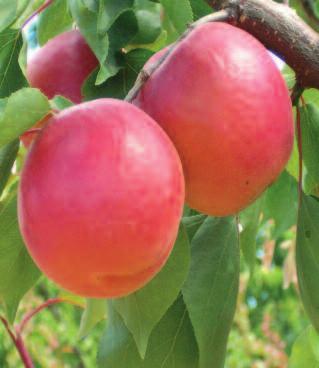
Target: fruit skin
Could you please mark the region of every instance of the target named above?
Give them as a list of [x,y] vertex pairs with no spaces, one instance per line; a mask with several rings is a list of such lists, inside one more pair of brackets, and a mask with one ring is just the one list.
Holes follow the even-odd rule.
[[22,173],[19,190],[18,211],[20,228],[28,249],[38,266],[47,276],[66,289],[83,296],[96,298],[117,297],[129,294],[146,284],[161,268],[170,254],[176,237],[184,203],[184,182],[182,168],[177,152],[167,136],[157,124],[141,110],[128,103],[111,99],[100,99],[69,108],[54,116],[44,128],[30,150]]
[[[149,79],[133,102],[156,120],[168,134],[179,152],[183,165],[186,183],[186,201],[192,208],[209,215],[224,216],[236,213],[250,204],[274,181],[285,166],[293,147],[293,124],[292,109],[288,90],[280,73],[265,47],[246,32],[224,23],[209,23],[199,27],[188,36]],[[156,60],[155,56],[149,62]]]
[[81,88],[84,81],[89,75],[99,64],[97,59],[81,34],[78,30],[73,30],[61,34],[51,39],[41,48],[34,53],[27,65],[27,78],[31,86],[39,89],[50,99],[57,95],[61,95],[69,99],[75,103],[80,103],[82,100]]

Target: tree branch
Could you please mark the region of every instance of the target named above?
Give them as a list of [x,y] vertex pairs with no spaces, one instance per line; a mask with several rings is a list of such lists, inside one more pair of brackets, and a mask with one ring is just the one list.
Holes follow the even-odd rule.
[[217,10],[224,9],[229,9],[238,14],[237,19],[231,19],[230,23],[238,27],[247,31],[260,41],[269,49],[275,53],[285,61],[288,65],[294,69],[299,85],[304,88],[315,88],[319,89],[319,34],[304,22],[293,10],[282,4],[277,3],[271,0],[206,0],[210,6]]

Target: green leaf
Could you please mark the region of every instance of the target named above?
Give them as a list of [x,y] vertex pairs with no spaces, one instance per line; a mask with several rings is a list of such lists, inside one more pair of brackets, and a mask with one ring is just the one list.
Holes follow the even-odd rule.
[[258,226],[260,222],[261,213],[263,201],[263,197],[261,197],[250,206],[240,213],[240,222],[243,227],[243,230],[240,235],[240,244],[243,255],[246,262],[249,267],[251,275],[253,274],[256,261],[256,238],[258,230]]
[[39,277],[40,273],[28,253],[22,239],[19,230],[17,216],[17,200],[15,194],[8,197],[0,206],[0,273],[1,277],[0,288],[0,298],[5,305],[7,317],[11,323],[13,322],[19,302],[25,293],[32,287]]
[[137,76],[147,60],[153,55],[153,52],[143,49],[136,49],[123,56],[123,64],[119,73],[102,84],[98,86],[95,85],[95,81],[97,76],[97,71],[93,72],[85,82],[82,91],[86,101],[98,98],[105,97],[124,99],[127,94],[134,84]]
[[86,308],[82,315],[80,327],[78,337],[80,339],[84,337],[89,334],[89,333],[95,326],[98,323],[106,317],[106,301],[102,299],[87,299]]
[[11,29],[7,29],[0,33],[0,98],[7,97],[13,92],[27,85],[26,80],[19,65],[19,54],[23,44],[22,37],[20,31]]
[[0,0],[0,32],[1,32],[10,25],[14,22],[18,8],[18,1],[16,0],[9,0],[11,1],[5,0]]
[[319,368],[319,337],[318,335],[312,326],[307,327],[300,335],[295,342],[293,346],[291,355],[289,359],[289,368],[300,368],[304,367],[315,368]]
[[14,140],[14,141],[6,145],[2,148],[0,150],[0,197],[10,176],[12,167],[15,161],[19,147],[19,140]]
[[37,29],[38,41],[40,45],[44,45],[48,40],[56,36],[61,33],[66,31],[70,29],[72,25],[72,18],[68,11],[68,7],[67,0],[55,0],[49,7],[42,12],[39,18],[38,27]]
[[212,13],[212,9],[208,4],[206,0],[190,0],[191,5],[194,16],[194,20],[197,20],[202,17],[211,13]]
[[97,27],[100,34],[105,34],[119,17],[121,15],[129,9],[132,9],[134,4],[134,0],[116,0],[118,1],[110,0],[100,0],[100,4]]
[[24,88],[14,93],[8,98],[0,100],[0,148],[17,138],[26,130],[31,127],[48,113],[50,109],[49,101],[47,99],[39,90],[30,88]]
[[278,238],[285,231],[295,224],[297,218],[298,196],[297,181],[285,171],[284,171],[274,184],[269,188],[265,194],[263,209],[264,217],[265,220],[274,219],[275,223],[274,233],[272,234],[274,238]]
[[161,14],[161,6],[148,0],[135,0],[135,4],[134,8],[137,19],[138,27],[138,32],[134,38],[131,43],[136,45],[139,44],[149,44],[154,42],[158,38],[161,33],[162,29]]
[[51,100],[50,99],[50,103],[52,107],[52,109],[61,110],[63,110],[70,107],[74,105],[73,102],[62,96],[58,96],[60,95],[56,96]]
[[305,185],[305,189],[306,193],[310,193],[315,190],[319,188],[319,164],[317,158],[319,155],[319,110],[314,104],[308,104],[300,109],[301,115],[302,141],[303,160],[306,168]]
[[198,214],[200,215],[187,216],[183,217],[182,220],[187,232],[189,240],[191,241],[205,220],[206,220],[207,216],[202,214]]
[[298,280],[301,297],[306,312],[316,330],[319,331],[319,296],[318,292],[319,286],[319,279],[317,276],[319,273],[319,226],[319,201],[311,197],[302,194],[301,205],[298,216],[297,238],[296,249],[296,259]]
[[186,30],[187,26],[193,22],[193,14],[191,5],[189,0],[160,0],[160,2],[164,8],[165,14],[169,19],[176,30],[180,34]]
[[157,276],[143,288],[125,298],[114,300],[113,305],[121,316],[134,338],[140,354],[144,359],[146,351],[149,337],[153,329],[168,309],[176,299],[186,278],[189,269],[190,255],[189,244],[187,234],[183,225],[181,225],[177,239],[169,259],[163,268]]
[[189,274],[183,288],[183,294],[199,347],[199,368],[222,368],[224,365],[227,341],[235,311],[239,280],[239,250],[237,225],[234,218],[214,218],[208,217],[195,235],[191,243],[191,265]]
[[93,12],[86,7],[81,0],[68,0],[69,7],[72,16],[74,20],[77,24],[86,40],[98,59],[100,64],[100,73],[99,80],[105,80],[109,76],[109,72],[106,66],[106,59],[108,55],[109,47],[109,41],[107,33],[101,34],[97,32],[98,13]]
[[108,312],[109,322],[105,333],[101,341],[98,357],[98,367],[105,368],[197,368],[198,364],[198,354],[196,342],[185,304],[181,296],[171,307],[152,332],[144,362],[140,357],[132,336],[126,327],[120,316],[110,304]]

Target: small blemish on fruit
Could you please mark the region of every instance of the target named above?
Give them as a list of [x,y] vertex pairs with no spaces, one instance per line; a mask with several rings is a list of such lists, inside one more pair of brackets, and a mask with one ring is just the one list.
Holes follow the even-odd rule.
[[305,233],[306,238],[309,239],[311,236],[311,231],[310,230],[306,230]]
[[249,185],[249,181],[248,180],[244,183],[247,185]]

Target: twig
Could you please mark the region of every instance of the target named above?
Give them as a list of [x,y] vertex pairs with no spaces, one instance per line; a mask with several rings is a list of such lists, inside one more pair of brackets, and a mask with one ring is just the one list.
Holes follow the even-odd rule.
[[18,352],[20,356],[25,368],[34,368],[34,365],[32,360],[27,350],[21,337],[22,336],[15,336],[15,335],[11,329],[7,321],[4,317],[0,316],[0,320],[1,320],[8,333]]
[[35,16],[39,14],[52,4],[54,0],[46,0],[44,4],[43,4],[33,13],[28,17],[22,25],[22,28],[24,28]]
[[16,327],[16,332],[17,336],[21,335],[24,329],[27,324],[33,317],[44,309],[50,306],[60,303],[68,303],[77,306],[83,306],[78,303],[74,302],[68,299],[62,298],[54,298],[48,300],[27,314],[25,316],[22,320],[20,324]]
[[160,67],[170,54],[175,50],[179,43],[187,37],[194,29],[203,24],[211,22],[221,21],[225,21],[231,18],[236,16],[233,9],[224,9],[212,14],[206,16],[191,24],[187,29],[173,45],[168,49],[166,53],[149,67],[147,71],[144,69],[140,72],[138,76],[134,86],[129,92],[125,99],[126,101],[131,102],[135,99],[139,92],[142,87],[154,72],[156,70]]
[[297,79],[302,87],[319,89],[319,34],[316,32],[307,24],[290,8],[285,5],[277,3],[271,0],[206,0],[210,6],[216,9],[231,9],[237,11],[238,15],[238,19],[233,19],[229,22],[238,27],[247,31],[260,41],[269,49],[273,51],[296,71]]

